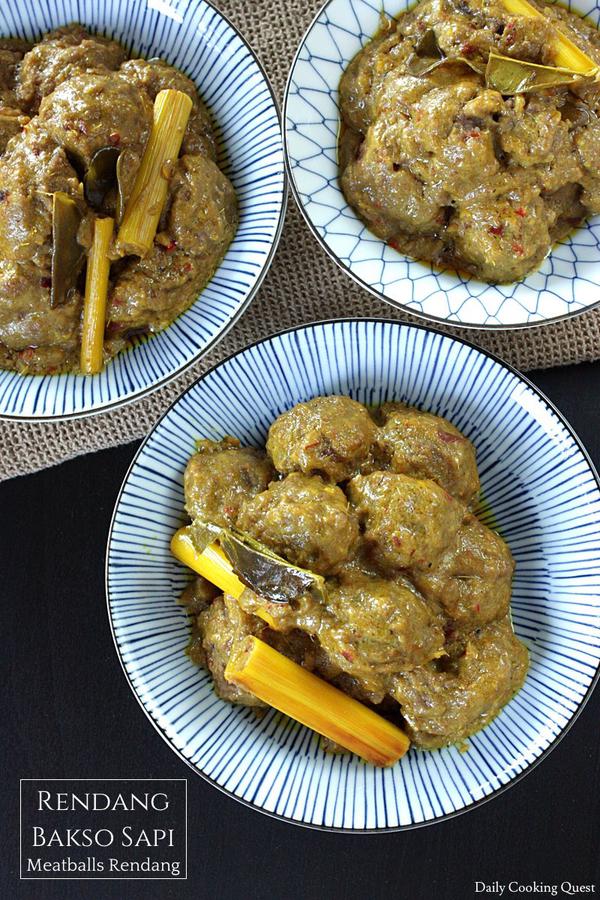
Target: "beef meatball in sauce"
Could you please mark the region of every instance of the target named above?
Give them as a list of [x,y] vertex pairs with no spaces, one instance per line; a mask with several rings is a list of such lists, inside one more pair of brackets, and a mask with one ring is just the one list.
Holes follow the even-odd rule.
[[308,402],[298,404],[277,418],[269,430],[267,450],[276,469],[283,474],[298,471],[308,474],[319,474],[336,482],[342,482],[352,477],[368,462],[377,431],[376,425],[363,405],[346,396],[316,397]]
[[333,574],[351,555],[358,540],[358,521],[343,492],[338,486],[327,483],[319,476],[308,476],[295,471],[280,481],[272,482],[267,490],[244,502],[238,520],[239,527],[294,564],[322,575]]
[[220,442],[204,440],[197,443],[197,452],[191,458],[185,470],[184,483],[186,509],[191,517],[224,527],[235,525],[243,502],[266,489],[273,475],[272,466],[263,454],[253,448],[242,448],[236,438],[226,438]]
[[388,572],[403,569],[427,570],[436,564],[444,551],[454,539],[466,512],[464,507],[433,481],[415,478],[391,472],[382,471],[354,478],[348,486],[348,494],[364,529],[364,544],[380,566]]
[[389,459],[390,468],[396,472],[418,478],[432,479],[454,497],[467,505],[471,504],[478,494],[480,488],[474,447],[453,424],[441,417],[397,403],[389,403],[380,408],[384,423],[378,434],[377,442],[382,451]]

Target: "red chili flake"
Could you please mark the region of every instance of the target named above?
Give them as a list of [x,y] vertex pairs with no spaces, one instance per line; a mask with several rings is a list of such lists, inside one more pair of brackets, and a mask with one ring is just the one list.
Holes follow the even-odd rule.
[[504,42],[506,46],[510,46],[515,43],[516,37],[515,30],[516,26],[514,21],[510,21],[506,26],[505,31],[505,37]]
[[34,349],[36,349],[32,347],[28,347],[19,352],[19,357],[22,361],[27,363],[31,361],[34,355]]
[[51,277],[47,276],[44,276],[40,278],[40,286],[45,289],[50,289],[52,285],[52,281]]
[[304,446],[304,449],[307,450],[313,449],[319,446],[320,441],[316,440]]
[[522,243],[518,242],[513,242],[512,247],[513,252],[518,255],[523,255],[524,253],[524,247]]
[[112,132],[109,136],[108,140],[111,145],[116,146],[120,143],[121,139],[120,133],[116,132]]
[[469,138],[473,138],[477,139],[481,137],[481,133],[479,129],[472,129],[466,133],[466,137]]
[[496,236],[502,236],[504,232],[504,226],[500,225],[489,226],[488,232]]
[[481,610],[481,608],[479,603],[478,603],[474,605],[474,609],[478,614]]
[[392,543],[394,546],[399,548],[402,546],[402,542],[401,538],[396,535],[393,535],[391,539]]
[[120,307],[124,305],[124,300],[117,298],[113,298],[111,302],[112,302],[113,307],[114,306]]
[[342,656],[343,656],[347,661],[352,662],[354,661],[354,654],[349,650],[345,649],[341,651]]
[[451,443],[460,442],[464,440],[462,436],[453,434],[448,432],[441,429],[438,429],[437,433],[441,441],[445,443]]
[[226,515],[233,516],[236,512],[236,508],[231,506],[224,506],[223,509]]
[[183,265],[183,270],[184,272],[188,272],[192,270],[192,266],[191,262],[188,262]]
[[527,216],[527,211],[522,207],[518,207],[515,211],[516,215],[523,218]]
[[477,48],[469,42],[465,42],[461,47],[461,51],[462,55],[468,58],[469,57],[475,54]]
[[168,252],[173,252],[177,247],[177,242],[174,240],[170,240],[169,243],[164,246],[165,251]]

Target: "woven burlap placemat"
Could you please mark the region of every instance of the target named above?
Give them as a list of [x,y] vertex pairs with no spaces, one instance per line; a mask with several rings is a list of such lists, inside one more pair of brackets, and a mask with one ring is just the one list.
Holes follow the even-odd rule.
[[[358,286],[331,261],[317,244],[290,198],[282,237],[277,254],[260,290],[246,313],[211,353],[172,383],[144,399],[112,412],[81,420],[53,423],[0,422],[0,480],[40,469],[81,454],[129,442],[146,435],[160,415],[182,390],[208,368],[231,353],[260,338],[289,327],[319,319],[352,316],[386,317],[408,321],[412,319],[372,296]],[[524,371],[600,359],[600,309],[557,324],[524,330],[482,332],[448,328],[444,330],[464,337],[500,356]],[[299,41],[320,5],[319,0],[254,0],[220,0],[218,5],[240,30],[258,54],[270,77],[278,98],[282,99],[286,77]]]

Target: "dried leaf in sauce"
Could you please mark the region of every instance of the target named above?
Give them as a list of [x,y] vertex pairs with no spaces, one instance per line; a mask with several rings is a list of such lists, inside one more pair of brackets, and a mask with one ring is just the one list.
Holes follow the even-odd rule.
[[212,541],[217,541],[231,564],[235,573],[246,586],[259,595],[272,602],[288,603],[310,594],[323,601],[325,597],[325,585],[323,577],[293,565],[250,536],[233,528],[222,528],[209,523],[201,523],[196,520],[192,527],[192,537],[197,550],[201,553]]
[[582,76],[578,73],[567,69],[540,65],[490,53],[485,74],[487,87],[494,89],[505,95],[518,94],[570,84],[581,80]]
[[116,188],[117,182],[117,168],[120,152],[116,147],[108,146],[101,148],[94,153],[84,179],[84,195],[87,203],[97,211],[102,211],[105,198],[110,191]]
[[83,247],[77,242],[77,234],[82,218],[82,214],[75,200],[63,192],[54,192],[53,197],[52,224],[52,262],[51,307],[57,307],[67,302],[75,288],[76,282],[82,267],[85,255]]
[[483,75],[483,69],[464,57],[460,56],[448,56],[440,49],[434,29],[429,29],[420,39],[416,45],[413,54],[407,58],[406,67],[410,74],[417,77],[428,73],[444,64],[461,63],[466,65],[478,74]]
[[434,29],[428,29],[419,39],[415,45],[413,53],[407,58],[406,65],[407,70],[411,75],[418,76],[428,73],[441,64],[444,60],[444,54],[439,46]]
[[414,50],[415,54],[422,58],[443,58],[444,54],[439,45],[434,29],[428,29],[420,38],[416,44]]

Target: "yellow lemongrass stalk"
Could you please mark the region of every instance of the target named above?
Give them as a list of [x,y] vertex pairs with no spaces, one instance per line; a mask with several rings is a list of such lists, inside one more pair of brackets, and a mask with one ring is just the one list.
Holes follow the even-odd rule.
[[554,20],[550,20],[527,0],[503,0],[503,5],[510,14],[526,17],[544,19],[551,22],[557,32],[553,43],[554,59],[555,65],[589,77],[597,75],[599,67],[593,60],[561,31],[559,23]]
[[[233,571],[231,564],[219,546],[215,543],[208,545],[203,552],[199,553],[192,541],[189,528],[181,528],[173,535],[170,546],[174,556],[194,571],[201,575],[225,593],[238,600],[246,587]],[[255,611],[271,628],[276,624],[268,612],[261,610]]]
[[125,209],[117,240],[118,253],[145,256],[152,246],[166,199],[171,167],[177,160],[193,104],[191,98],[183,92],[169,89],[158,92],[155,100],[152,130],[141,161],[132,192]]
[[408,737],[397,727],[351,697],[309,672],[256,637],[251,636],[244,639],[234,651],[225,670],[225,679],[242,686],[263,701],[377,766],[390,766],[399,760],[411,746]]
[[83,374],[96,374],[102,370],[103,363],[104,335],[107,297],[110,265],[109,250],[112,239],[114,222],[112,218],[95,219],[92,245],[89,256],[87,266],[80,357],[80,369]]

